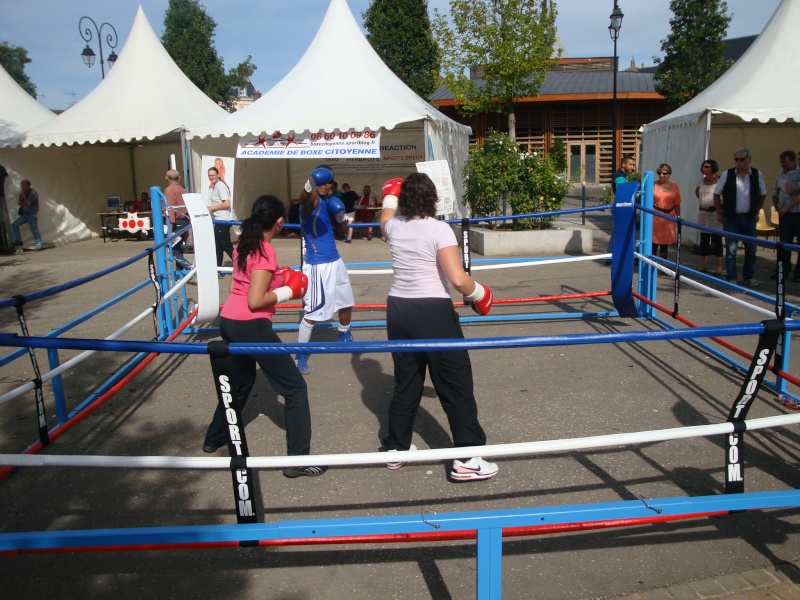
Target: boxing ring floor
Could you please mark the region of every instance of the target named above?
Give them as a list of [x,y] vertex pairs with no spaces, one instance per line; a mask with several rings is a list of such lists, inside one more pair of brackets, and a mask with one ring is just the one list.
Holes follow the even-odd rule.
[[[236,549],[0,557],[0,587],[12,597],[201,597],[324,597],[332,592],[354,598],[474,598],[474,542],[271,549]],[[741,384],[743,376],[683,341],[472,351],[479,413],[490,444],[577,437],[722,422]],[[277,471],[258,471],[258,512],[264,520],[447,512],[624,500],[682,495],[721,494],[724,462],[720,437],[645,444],[636,447],[499,459],[500,474],[486,483],[448,484],[443,463],[411,464],[394,473],[381,466],[339,467],[318,478],[285,479]],[[606,597],[798,559],[800,551],[797,510],[777,510],[678,523],[506,540],[503,553],[504,597],[579,598]],[[3,531],[233,523],[229,472],[24,468],[0,484]],[[207,356],[159,356],[130,385],[47,450],[53,454],[162,455],[199,456],[202,437],[216,401]],[[312,357],[308,380],[314,431],[313,454],[376,451],[391,389],[391,357],[383,353],[355,356],[336,354]],[[501,298],[608,289],[608,269],[594,262],[573,265],[475,272]],[[800,438],[792,427],[748,433],[746,490],[753,491],[797,488]],[[137,252],[120,243],[98,257],[99,242],[87,242],[30,257],[24,268],[37,277],[24,292],[55,284],[84,267],[80,252],[95,258],[85,266],[87,274]],[[464,327],[467,338],[656,329],[656,325],[639,320],[601,319],[495,323]],[[252,455],[283,455],[282,406],[261,376],[244,415]],[[759,321],[757,317],[687,289],[683,289],[681,311],[701,325]],[[450,446],[447,423],[429,386],[416,427],[415,443],[421,448]],[[3,451],[16,451],[33,429],[32,401],[0,406],[0,430],[13,433],[0,441]],[[40,334],[83,310],[79,296],[64,294],[49,300],[48,311],[29,311],[29,327]],[[130,312],[105,314],[74,336],[93,337],[92,328],[107,332],[154,301],[149,287],[129,299]],[[389,277],[352,277],[357,302],[384,302]],[[346,262],[388,260],[388,247],[378,240],[342,247]],[[115,356],[107,353],[84,367],[87,375],[68,380],[68,395],[82,398],[94,380],[90,371],[107,368]],[[768,391],[761,392],[748,418],[785,413]],[[561,303],[564,310],[611,310],[608,298]],[[31,375],[0,369],[0,392]],[[275,240],[279,257],[296,256],[296,238]],[[120,274],[119,292],[144,276],[143,267],[133,267],[135,275]],[[383,329],[355,330],[358,341],[386,339]],[[127,339],[149,339],[153,326],[145,320]],[[95,292],[107,298],[117,292],[106,277]],[[315,331],[313,341],[334,340],[335,330]],[[6,288],[19,284],[6,268],[0,274]],[[756,338],[742,337],[735,342],[752,353]],[[759,278],[767,283],[772,264],[760,263]],[[665,301],[671,297],[667,278],[658,281]],[[788,302],[800,300],[790,283]],[[798,373],[795,351],[789,372]],[[287,332],[282,339],[294,342],[295,332]],[[535,310],[511,306],[502,311]]]

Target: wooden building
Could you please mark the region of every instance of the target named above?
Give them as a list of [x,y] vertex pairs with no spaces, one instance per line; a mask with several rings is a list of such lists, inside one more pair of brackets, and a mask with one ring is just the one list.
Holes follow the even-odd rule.
[[[632,64],[628,70],[617,72],[617,131],[612,133],[613,78],[611,68],[612,58],[563,58],[547,75],[537,97],[519,99],[516,103],[516,133],[518,143],[534,151],[551,147],[554,138],[562,138],[566,144],[568,156],[568,175],[572,181],[584,181],[588,184],[608,183],[616,169],[619,158],[612,157],[612,135],[616,135],[619,156],[627,153],[635,155],[638,164],[641,138],[640,127],[668,113],[663,97],[654,90],[653,73],[642,72]],[[489,128],[507,133],[507,115],[503,113],[485,113],[468,117],[458,112],[455,107],[454,95],[443,84],[429,97],[429,102],[451,118],[472,127],[471,143],[481,143]],[[475,69],[470,76],[479,79],[480,73]]]

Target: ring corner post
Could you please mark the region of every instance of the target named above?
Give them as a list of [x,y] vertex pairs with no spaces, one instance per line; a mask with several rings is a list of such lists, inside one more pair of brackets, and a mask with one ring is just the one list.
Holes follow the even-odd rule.
[[635,226],[635,199],[639,184],[635,182],[627,182],[618,185],[614,199],[613,220],[614,235],[612,253],[611,277],[612,299],[619,316],[627,318],[634,318],[640,316],[635,304],[633,296],[633,281]]
[[[154,243],[157,247],[155,251],[156,259],[156,268],[162,290],[168,289],[166,245],[163,244],[165,237],[165,210],[166,206],[165,199],[159,186],[151,186],[150,190],[151,206],[151,220],[153,227],[153,237]],[[171,303],[165,302],[158,307],[158,318],[161,331],[165,338],[172,334],[175,329],[171,308]]]
[[[656,268],[640,260],[639,265],[639,294],[652,301],[656,301]],[[640,255],[652,256],[652,236],[653,216],[651,212],[641,211],[639,242]],[[642,207],[653,210],[653,197],[654,175],[653,171],[646,171],[642,179],[641,202]],[[645,318],[652,318],[654,314],[654,307],[641,301],[639,308],[641,316]]]
[[493,527],[477,530],[477,546],[476,597],[480,600],[500,600],[502,596],[502,528]]

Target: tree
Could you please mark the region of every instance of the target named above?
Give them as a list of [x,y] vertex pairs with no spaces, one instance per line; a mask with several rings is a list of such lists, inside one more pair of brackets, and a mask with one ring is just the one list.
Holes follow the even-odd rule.
[[244,86],[257,67],[251,63],[251,56],[225,74],[223,60],[218,56],[214,43],[216,23],[199,0],[169,0],[164,20],[165,29],[162,39],[163,45],[172,58],[190,80],[210,98],[228,110],[232,110],[234,99],[230,89],[235,86]]
[[439,66],[439,55],[438,48],[433,38],[427,7],[427,0],[373,0],[367,10],[362,14],[364,26],[369,33],[367,39],[383,61],[394,73],[422,98],[428,98],[438,85]]
[[656,91],[665,97],[669,109],[675,109],[697,95],[710,85],[730,67],[732,61],[724,59],[724,40],[731,16],[727,14],[727,2],[719,0],[670,0],[670,8],[674,15],[670,20],[671,32],[661,43],[661,49],[664,54],[664,59],[653,57],[658,69],[654,77]]
[[[501,214],[506,202],[511,205],[513,214],[518,215],[555,211],[563,208],[564,198],[570,188],[570,182],[557,176],[560,168],[555,161],[560,159],[557,150],[548,154],[524,151],[506,135],[490,129],[483,146],[474,146],[469,150],[470,157],[464,167],[465,199],[475,216],[495,216]],[[549,228],[555,217],[515,219],[512,226],[516,230]],[[492,222],[492,227],[496,227],[496,222]]]
[[36,88],[24,71],[25,65],[31,62],[26,49],[18,46],[12,46],[3,41],[0,45],[0,64],[13,79],[28,93],[36,99]]
[[[454,93],[461,113],[472,114],[488,111],[507,113],[509,137],[516,140],[515,100],[522,97],[536,97],[551,64],[560,57],[560,51],[553,49],[556,38],[556,7],[546,8],[547,3],[542,0],[450,0],[450,11],[453,24],[452,30],[443,15],[434,9],[434,35],[439,47],[446,86]],[[479,72],[479,78],[473,80],[465,74],[471,69]]]

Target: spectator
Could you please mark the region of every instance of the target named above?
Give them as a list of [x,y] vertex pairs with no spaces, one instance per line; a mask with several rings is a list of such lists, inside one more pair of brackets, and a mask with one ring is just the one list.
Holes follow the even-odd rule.
[[[376,219],[376,212],[368,209],[382,206],[372,194],[370,186],[366,185],[363,189],[363,194],[356,204],[356,212],[355,217],[357,222],[362,223],[373,223]],[[367,240],[371,241],[373,234],[373,227],[367,227]]]
[[[215,166],[208,169],[209,184],[206,204],[214,221],[232,219],[232,201],[229,188],[225,182],[220,180],[218,170]],[[218,268],[222,265],[225,252],[233,260],[233,247],[230,234],[231,224],[220,224],[214,223],[214,230],[217,264]],[[220,273],[219,278],[224,277]]]
[[31,186],[31,182],[26,179],[21,181],[21,191],[18,202],[19,207],[18,212],[18,217],[11,223],[17,254],[23,251],[20,227],[24,224],[28,224],[35,242],[35,251],[43,250],[43,246],[38,225],[39,203],[38,193]]
[[[164,195],[167,200],[167,216],[171,225],[171,231],[174,232],[190,224],[188,213],[184,203],[183,194],[188,193],[180,183],[180,175],[177,170],[171,169],[166,172],[167,185],[164,189]],[[185,258],[183,253],[185,240],[188,236],[188,231],[178,238],[173,244],[172,250],[176,265],[181,269],[186,270],[190,270],[193,266]]]
[[[763,206],[767,194],[762,173],[756,169],[750,167],[752,156],[750,150],[741,146],[734,153],[735,166],[722,173],[714,191],[714,198],[718,221],[723,223],[723,231],[756,238],[756,225],[759,213]],[[757,246],[755,242],[744,241],[745,253],[741,284],[752,288],[760,284],[755,278],[755,270]],[[726,281],[737,282],[737,266],[736,261],[739,239],[726,236]]]
[[[794,245],[796,238],[800,242],[800,191],[800,175],[797,170],[797,156],[794,151],[788,150],[780,154],[781,169],[776,176],[772,194],[773,204],[773,209],[779,216],[779,233],[781,242]],[[784,271],[784,277],[788,278],[791,267],[791,252],[785,249],[783,259]],[[796,282],[800,281],[800,258],[799,256],[794,272],[793,281]],[[777,277],[776,273],[773,277]]]
[[[354,190],[353,191],[348,183],[343,183],[342,187],[343,192],[340,198],[344,205],[346,218],[348,225],[352,225],[355,220],[355,205],[359,198],[358,194]],[[350,244],[352,240],[353,228],[350,226],[347,231],[345,242]]]
[[[716,219],[716,208],[713,197],[714,189],[719,178],[718,171],[718,164],[715,160],[709,159],[702,162],[701,167],[702,176],[695,189],[695,194],[699,201],[699,209],[698,224],[717,229],[719,224]],[[700,268],[701,272],[706,273],[709,250],[713,250],[716,260],[716,268],[713,274],[717,276],[723,276],[723,251],[722,236],[705,232],[700,232],[700,249],[701,259]]]
[[[670,216],[680,217],[681,192],[676,183],[670,181],[672,170],[669,164],[663,163],[657,169],[658,179],[654,185],[654,209]],[[657,254],[663,259],[667,260],[669,245],[676,243],[676,224],[654,214],[652,239],[653,243],[653,255]]]

